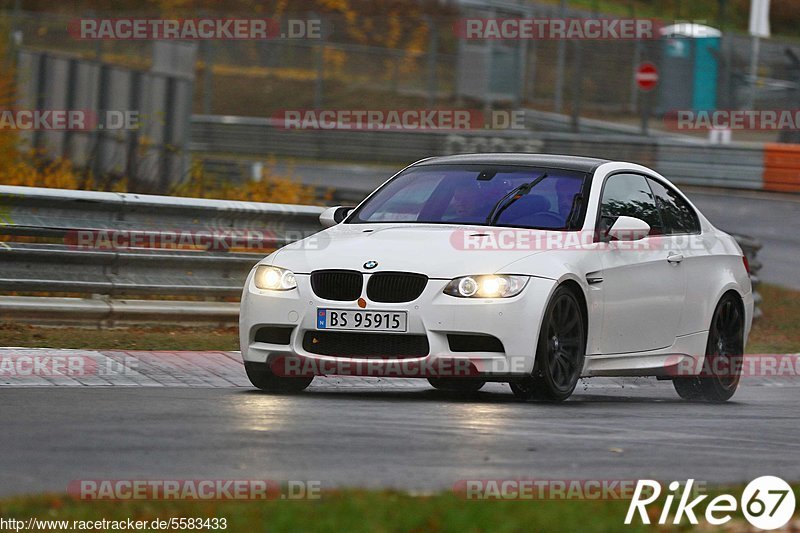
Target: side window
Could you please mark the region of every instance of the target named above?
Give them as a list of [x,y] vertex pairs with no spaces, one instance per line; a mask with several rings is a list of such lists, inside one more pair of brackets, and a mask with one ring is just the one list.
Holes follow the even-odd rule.
[[696,214],[686,201],[674,190],[669,188],[657,181],[649,179],[647,179],[655,196],[665,224],[665,233],[677,234],[700,233],[700,225]]
[[663,224],[655,200],[645,177],[637,174],[617,174],[608,178],[604,186],[600,209],[600,217],[598,227],[600,236],[604,237],[619,216],[626,216],[638,218],[649,224],[651,228],[650,235],[663,235]]

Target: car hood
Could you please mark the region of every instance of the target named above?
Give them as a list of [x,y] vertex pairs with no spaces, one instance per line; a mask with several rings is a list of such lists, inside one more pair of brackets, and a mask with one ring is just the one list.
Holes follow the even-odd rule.
[[[424,273],[431,278],[450,278],[467,275],[499,272],[507,265],[544,251],[527,248],[519,249],[490,245],[485,239],[491,240],[494,232],[503,231],[508,242],[512,239],[509,233],[522,232],[534,235],[537,231],[465,226],[413,224],[341,224],[286,246],[267,258],[265,262],[303,274],[322,269],[346,269],[364,272],[401,271]],[[378,265],[372,269],[365,268],[365,263],[375,261]]]

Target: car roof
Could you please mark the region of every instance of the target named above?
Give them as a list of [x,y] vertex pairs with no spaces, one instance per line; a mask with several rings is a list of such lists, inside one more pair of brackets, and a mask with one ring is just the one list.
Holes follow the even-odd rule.
[[587,172],[593,172],[601,165],[612,161],[604,159],[563,155],[520,153],[477,153],[473,154],[464,154],[429,158],[415,164],[414,166],[423,166],[441,164],[477,164],[500,165],[518,165],[546,167]]

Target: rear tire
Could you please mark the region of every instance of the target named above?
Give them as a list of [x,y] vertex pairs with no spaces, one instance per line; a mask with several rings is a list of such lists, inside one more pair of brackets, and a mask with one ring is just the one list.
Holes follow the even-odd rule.
[[428,382],[437,390],[452,392],[469,393],[477,392],[484,386],[486,382],[479,379],[465,378],[428,378]]
[[515,396],[523,400],[538,400],[554,402],[560,402],[569,398],[574,390],[582,372],[585,354],[586,336],[582,305],[572,290],[561,285],[555,292],[545,310],[536,350],[536,357],[532,374],[509,384]]
[[305,389],[312,383],[314,376],[306,377],[281,377],[276,375],[272,372],[267,364],[261,363],[246,362],[244,363],[247,376],[252,384],[259,389],[266,392],[275,393],[287,394],[300,392]]
[[682,399],[693,401],[724,402],[730,399],[738,388],[741,373],[744,344],[744,317],[738,297],[729,292],[719,302],[714,313],[709,331],[705,358],[700,376],[675,378],[673,382],[674,388]]

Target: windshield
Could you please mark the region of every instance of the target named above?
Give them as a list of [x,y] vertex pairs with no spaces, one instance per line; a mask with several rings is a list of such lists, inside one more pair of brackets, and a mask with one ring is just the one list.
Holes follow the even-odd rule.
[[[490,225],[538,229],[568,230],[581,228],[583,221],[587,175],[581,172],[558,169],[514,166],[448,165],[432,165],[409,168],[381,188],[347,219],[347,223],[382,223],[386,222]],[[533,183],[533,188],[521,194],[508,194],[516,189]]]

